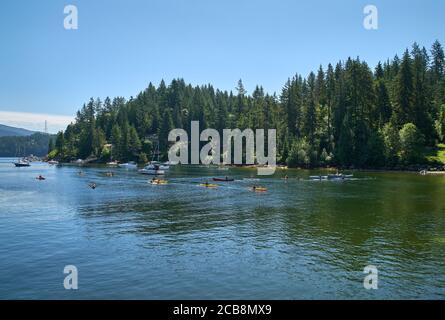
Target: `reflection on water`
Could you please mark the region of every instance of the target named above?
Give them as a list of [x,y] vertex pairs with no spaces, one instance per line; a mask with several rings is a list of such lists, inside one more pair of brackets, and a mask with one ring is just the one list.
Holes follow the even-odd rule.
[[[148,178],[129,171],[114,169],[115,177],[105,176],[106,168],[84,168],[85,175],[78,175],[77,167],[50,167],[38,163],[29,168],[14,168],[7,163],[0,163],[2,182],[0,186],[0,257],[0,298],[202,298],[263,299],[326,298],[330,299],[445,298],[445,177],[425,177],[404,173],[356,173],[357,180],[339,182],[306,180],[314,172],[290,170],[256,181],[247,178],[256,178],[254,170],[234,169],[222,172],[212,168],[178,167],[170,171],[168,185],[154,186],[147,183]],[[74,263],[79,269],[79,292],[70,292],[63,289],[63,266]],[[363,288],[363,267],[373,264],[379,268],[379,289],[371,292]],[[218,189],[199,188],[199,183],[221,174],[235,177],[235,183],[220,183]],[[259,194],[248,191],[254,183],[268,187],[268,193]],[[48,180],[39,182],[33,178],[42,173]],[[92,191],[87,184],[93,181],[99,186]],[[281,178],[286,174],[291,177],[287,183]]]

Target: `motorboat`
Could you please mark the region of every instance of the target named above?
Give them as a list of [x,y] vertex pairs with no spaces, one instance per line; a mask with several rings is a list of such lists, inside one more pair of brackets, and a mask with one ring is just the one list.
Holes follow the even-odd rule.
[[106,165],[109,167],[118,167],[119,165],[120,164],[116,161],[109,161],[111,162],[107,162]]
[[163,165],[168,166],[174,166],[180,164],[176,161],[167,161],[163,163]]
[[57,165],[60,163],[58,161],[54,160],[49,160],[47,163],[50,165]]
[[339,173],[335,173],[337,174],[320,175],[310,176],[310,180],[321,181],[321,180],[338,181],[345,180],[353,178],[353,175],[346,175]]
[[147,166],[140,170],[139,169],[139,173],[143,174],[152,175],[163,175],[165,174],[165,170],[163,169],[161,169],[161,165],[152,162],[147,165]]
[[121,168],[123,168],[129,170],[133,170],[137,169],[137,163],[133,161],[129,161],[131,162],[124,163],[117,165]]
[[159,168],[157,169],[164,170],[168,170],[170,169],[170,165],[166,163],[161,163],[158,161],[150,161],[152,162],[148,163],[146,167],[150,167],[150,169]]
[[76,159],[78,160],[74,160],[70,162],[73,163],[73,164],[81,166],[85,164],[85,160],[80,159]]
[[353,177],[353,175],[346,175],[339,173],[335,174],[331,174],[327,176],[327,179],[330,180],[342,180],[349,179]]

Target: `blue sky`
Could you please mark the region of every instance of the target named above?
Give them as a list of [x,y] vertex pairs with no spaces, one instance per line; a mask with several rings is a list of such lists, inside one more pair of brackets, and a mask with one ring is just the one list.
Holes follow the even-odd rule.
[[[134,96],[151,82],[158,84],[161,79],[168,81],[179,76],[194,84],[212,84],[218,88],[232,91],[241,77],[249,93],[260,83],[268,93],[279,92],[286,79],[296,73],[306,74],[319,66],[342,59],[359,56],[374,66],[378,61],[393,57],[415,41],[429,48],[436,38],[444,44],[444,23],[445,2],[436,0],[410,1],[313,0],[309,1],[287,0],[102,0],[55,0],[39,1],[7,0],[2,2],[0,14],[0,112],[0,123],[9,122],[5,115],[13,112],[72,116],[89,97],[122,96]],[[379,11],[379,29],[370,31],[363,28],[363,8],[368,4],[376,5]],[[75,4],[79,12],[79,30],[67,30],[63,29],[64,5]]]

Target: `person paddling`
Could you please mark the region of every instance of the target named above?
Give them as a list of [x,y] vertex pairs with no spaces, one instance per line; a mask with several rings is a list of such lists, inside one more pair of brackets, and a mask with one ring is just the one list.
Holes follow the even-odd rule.
[[90,188],[94,190],[94,188],[95,190],[97,186],[96,183],[92,182],[94,183],[90,183],[89,186]]

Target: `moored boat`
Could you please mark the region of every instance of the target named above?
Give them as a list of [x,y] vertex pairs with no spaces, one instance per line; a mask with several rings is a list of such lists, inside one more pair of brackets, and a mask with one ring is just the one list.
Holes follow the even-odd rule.
[[109,167],[117,167],[119,166],[119,162],[115,161],[109,161],[111,162],[107,162],[106,165]]
[[123,168],[129,170],[133,170],[137,169],[137,164],[133,161],[132,161],[125,163],[117,165],[121,168]]
[[164,175],[165,173],[165,171],[161,169],[160,165],[151,163],[142,169],[138,171],[140,172],[138,173],[149,175]]
[[30,167],[30,165],[29,161],[23,160],[25,159],[21,159],[15,162],[14,163],[15,166],[18,167]]
[[323,180],[336,181],[347,180],[353,178],[353,175],[346,175],[341,173],[338,173],[334,174],[322,175],[318,175],[310,176],[309,179],[312,180],[320,181]]
[[349,179],[353,177],[353,175],[346,175],[339,173],[335,174],[331,174],[327,176],[327,179],[330,180],[342,180]]

